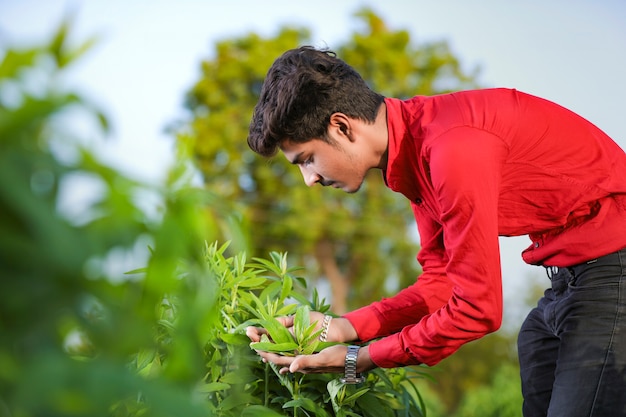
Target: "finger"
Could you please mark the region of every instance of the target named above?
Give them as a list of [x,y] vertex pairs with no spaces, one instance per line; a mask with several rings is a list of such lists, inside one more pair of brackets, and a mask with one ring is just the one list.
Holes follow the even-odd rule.
[[260,342],[262,334],[267,334],[266,330],[262,328],[252,326],[248,326],[246,329],[246,336],[253,342]]
[[345,367],[345,353],[346,349],[344,346],[336,345],[323,350],[319,354],[297,356],[291,363],[290,368],[290,372],[312,373],[342,373]]
[[288,374],[290,371],[289,363],[295,358],[291,357],[286,357],[279,355],[258,351],[259,355],[261,356],[264,363],[270,363],[276,366],[280,367],[278,371],[280,375]]
[[344,370],[344,366],[322,365],[314,356],[316,355],[303,355],[297,357],[291,364],[288,369],[292,373],[298,372],[307,374],[310,373],[342,373]]
[[294,316],[283,316],[279,317],[276,317],[276,320],[281,323],[284,327],[293,327],[294,323]]
[[261,356],[264,360],[272,363],[278,366],[285,367],[288,369],[292,362],[294,361],[295,357],[286,356],[280,355],[274,353],[263,351],[258,351],[259,356]]

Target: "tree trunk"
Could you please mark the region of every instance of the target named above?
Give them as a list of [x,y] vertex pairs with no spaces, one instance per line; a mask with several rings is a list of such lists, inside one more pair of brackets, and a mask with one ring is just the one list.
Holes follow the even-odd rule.
[[332,241],[326,239],[322,239],[316,243],[315,256],[323,274],[329,280],[331,291],[331,311],[336,314],[340,315],[346,313],[347,311],[348,281],[339,269],[334,254],[334,250]]

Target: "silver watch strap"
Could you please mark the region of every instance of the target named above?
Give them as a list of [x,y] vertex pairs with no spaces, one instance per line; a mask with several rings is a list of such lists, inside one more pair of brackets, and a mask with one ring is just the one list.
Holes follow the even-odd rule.
[[357,364],[358,352],[361,347],[354,345],[349,345],[347,351],[345,361],[345,373],[344,377],[339,380],[344,384],[355,384],[362,383],[365,378],[360,375],[357,371]]

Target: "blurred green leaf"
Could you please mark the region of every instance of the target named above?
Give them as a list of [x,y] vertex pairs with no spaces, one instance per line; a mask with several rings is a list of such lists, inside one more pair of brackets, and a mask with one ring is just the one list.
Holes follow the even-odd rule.
[[19,50],[9,49],[5,54],[0,65],[0,82],[6,79],[13,79],[18,77],[22,69],[32,67],[35,63],[35,59],[41,55],[42,51],[38,49],[33,49]]

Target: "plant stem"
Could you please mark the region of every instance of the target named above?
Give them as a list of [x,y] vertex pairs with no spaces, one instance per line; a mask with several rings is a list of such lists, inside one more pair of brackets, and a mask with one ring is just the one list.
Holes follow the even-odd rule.
[[[299,397],[299,388],[300,384],[299,383],[299,379],[296,374],[295,376],[294,374],[293,382],[294,380],[294,384],[293,397],[294,399],[298,397]],[[296,405],[294,405],[294,417],[297,417],[298,413],[298,406]]]
[[268,408],[269,402],[269,364],[266,363],[264,371],[264,406]]

